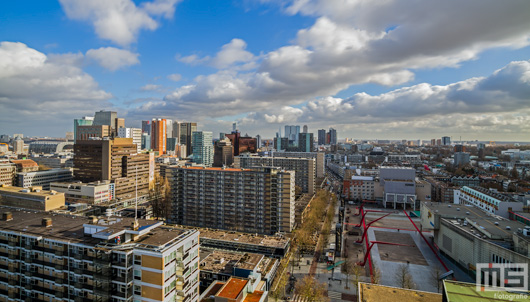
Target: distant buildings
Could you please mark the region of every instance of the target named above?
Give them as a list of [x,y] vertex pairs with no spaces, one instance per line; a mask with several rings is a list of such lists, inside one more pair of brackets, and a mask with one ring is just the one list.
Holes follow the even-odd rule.
[[142,143],[142,130],[139,128],[127,128],[123,127],[118,129],[118,137],[123,138],[132,138],[133,140],[133,144],[137,144],[137,151],[140,152],[142,147],[141,145]]
[[91,126],[94,120],[94,117],[87,116],[80,119],[74,119],[74,141],[78,140],[77,139],[78,127],[81,126]]
[[312,152],[313,150],[313,146],[314,142],[313,133],[301,133],[299,134],[298,151],[301,152]]
[[319,129],[318,132],[318,145],[325,145],[326,143],[326,130],[324,129]]
[[230,141],[233,147],[233,156],[237,156],[244,153],[256,153],[258,148],[257,139],[247,136],[241,136],[240,131],[235,131],[230,134],[225,135]]
[[460,167],[465,165],[469,163],[470,161],[470,154],[465,152],[455,152],[454,155],[454,166],[456,167]]
[[151,123],[151,146],[150,146],[153,151],[157,151],[161,155],[166,153],[166,142],[167,128],[166,130],[167,123],[165,119],[153,119]]
[[15,154],[23,154],[25,153],[24,146],[24,142],[21,137],[17,137],[13,142],[13,150]]
[[310,158],[315,159],[315,169],[316,167],[315,174],[316,178],[323,178],[325,175],[325,154],[322,152],[282,152],[276,151],[271,153],[273,158],[274,157],[299,158]]
[[442,145],[447,146],[451,145],[451,138],[447,136],[443,136],[445,137],[442,137]]
[[294,226],[294,173],[273,168],[245,169],[189,167],[170,167],[166,170],[172,190],[172,210],[169,222],[189,226],[204,227],[263,234],[274,234],[278,232],[290,232]]
[[233,151],[233,147],[229,139],[225,137],[225,138],[220,140],[215,143],[214,148],[214,160],[213,167],[221,167],[226,166],[228,167],[232,165],[234,160]]
[[188,156],[192,154],[192,142],[193,144],[192,137],[192,133],[196,131],[197,131],[197,123],[196,123],[183,122],[179,123],[179,131],[180,139],[179,137],[180,144],[182,144],[186,146],[186,153]]
[[330,128],[328,133],[327,134],[327,143],[331,145],[336,145],[337,143],[337,133],[335,129],[334,128]]
[[208,131],[195,131],[192,135],[192,144],[193,162],[210,168],[213,164],[214,155],[213,144],[213,136],[212,132]]

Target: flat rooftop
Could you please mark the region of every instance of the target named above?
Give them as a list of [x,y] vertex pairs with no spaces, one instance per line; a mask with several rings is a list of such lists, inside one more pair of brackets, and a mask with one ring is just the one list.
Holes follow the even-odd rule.
[[432,211],[434,215],[439,215],[446,220],[472,234],[477,234],[486,235],[488,239],[499,240],[507,239],[512,240],[512,234],[518,230],[518,228],[524,228],[525,224],[515,221],[506,219],[486,212],[473,205],[465,204],[453,204],[430,202],[424,202],[423,204]]
[[[13,208],[9,207],[0,207],[0,213],[11,212],[13,219],[8,221],[4,220],[0,220],[0,230],[5,231],[10,231],[34,236],[47,238],[53,240],[76,243],[81,243],[94,246],[101,245],[110,248],[119,246],[120,244],[85,234],[85,225],[92,225],[102,230],[91,235],[101,235],[114,234],[126,230],[133,230],[134,218],[116,217],[99,217],[95,223],[88,217],[31,210]],[[140,236],[135,242],[139,247],[162,248],[167,244],[178,238],[191,234],[193,230],[186,230],[175,228],[159,226],[161,222],[149,220],[138,219]],[[43,226],[42,222],[44,218],[51,219],[51,226],[47,227]],[[145,234],[140,233],[145,230]]]
[[60,192],[54,192],[40,189],[34,190],[29,189],[31,188],[26,188],[11,186],[0,186],[0,192],[11,193],[18,193],[31,195],[38,196],[44,196],[42,197],[51,196],[64,195],[64,193]]
[[359,301],[368,302],[391,301],[421,302],[442,302],[442,294],[427,292],[416,290],[406,289],[375,284],[360,282],[359,285]]
[[265,276],[270,271],[277,259],[266,257],[262,254],[250,253],[243,253],[224,250],[201,248],[200,253],[200,269],[202,270],[225,274],[233,274],[235,268],[239,268],[247,270],[255,270]]
[[530,298],[529,294],[523,294],[507,291],[499,288],[498,290],[492,291],[476,291],[476,283],[467,283],[448,280],[444,280],[444,296],[446,297],[446,301],[451,302],[473,302],[496,301],[528,301]]
[[192,228],[200,230],[200,237],[203,238],[216,240],[220,240],[238,243],[250,244],[271,247],[280,248],[284,248],[289,243],[290,239],[286,237],[271,236],[256,234],[241,233],[229,231],[216,230],[212,229],[202,228]]
[[243,291],[245,287],[248,283],[248,280],[237,278],[235,278],[231,277],[216,296],[225,298],[230,299],[234,299]]

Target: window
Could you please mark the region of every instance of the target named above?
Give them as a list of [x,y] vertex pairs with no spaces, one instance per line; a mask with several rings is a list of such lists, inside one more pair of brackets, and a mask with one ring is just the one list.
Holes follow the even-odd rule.
[[141,280],[141,270],[134,270],[133,274],[133,278],[136,280]]
[[134,255],[134,264],[139,265],[143,264],[142,263],[141,258],[142,260],[141,255]]
[[[137,285],[134,285],[133,289],[134,293],[132,294],[136,295],[140,295],[142,294],[141,291],[141,286]],[[134,301],[138,301],[140,300],[136,300]]]

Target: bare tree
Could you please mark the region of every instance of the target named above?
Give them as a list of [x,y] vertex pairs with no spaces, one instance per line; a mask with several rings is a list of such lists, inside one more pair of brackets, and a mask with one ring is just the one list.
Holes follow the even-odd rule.
[[171,202],[171,189],[169,184],[166,178],[163,178],[156,174],[154,181],[153,189],[150,190],[149,195],[150,204],[153,210],[153,215],[158,218],[167,219],[169,215]]
[[355,288],[356,293],[359,294],[357,293],[358,289],[358,284],[361,280],[361,278],[364,272],[364,268],[356,264],[355,264],[352,271],[353,278],[352,281]]
[[395,275],[395,281],[397,284],[399,286],[406,289],[414,289],[415,287],[408,265],[404,264],[403,264],[398,267],[398,268]]
[[354,267],[357,265],[352,261],[354,260],[350,259],[347,258],[345,263],[342,264],[341,268],[341,272],[345,274],[347,278],[346,277],[345,289],[349,289],[349,277],[352,273],[353,275]]
[[327,284],[318,282],[314,277],[308,275],[297,282],[295,286],[295,293],[303,298],[304,300],[314,302],[325,302],[330,300],[324,295],[327,289]]
[[431,285],[432,285],[437,288],[437,292],[441,292],[440,291],[442,284],[441,275],[442,277],[442,270],[438,267],[435,268],[435,269],[431,271],[430,278]]

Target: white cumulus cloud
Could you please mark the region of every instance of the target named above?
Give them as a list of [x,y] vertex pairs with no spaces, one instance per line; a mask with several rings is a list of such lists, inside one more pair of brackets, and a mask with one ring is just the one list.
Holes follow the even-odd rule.
[[134,65],[141,63],[138,58],[139,54],[131,52],[127,50],[110,47],[102,47],[98,49],[91,49],[86,52],[86,56],[87,58],[96,62],[101,66],[109,70],[114,71],[126,67]]

